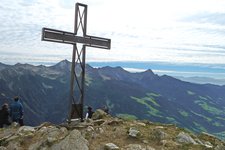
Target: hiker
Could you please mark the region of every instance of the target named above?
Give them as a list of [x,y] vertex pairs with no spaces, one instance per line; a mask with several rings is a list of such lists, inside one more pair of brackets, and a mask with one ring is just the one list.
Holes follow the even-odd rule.
[[16,122],[20,124],[20,126],[21,126],[25,125],[23,123],[23,107],[20,101],[19,102],[19,97],[17,96],[14,97],[14,102],[11,104],[10,109],[10,116],[13,122]]
[[92,118],[92,116],[94,112],[92,111],[92,107],[88,106],[88,111],[86,115],[85,119]]
[[0,128],[3,128],[4,125],[11,125],[11,123],[9,121],[9,113],[8,104],[6,103],[4,104],[3,104],[1,109],[0,112]]

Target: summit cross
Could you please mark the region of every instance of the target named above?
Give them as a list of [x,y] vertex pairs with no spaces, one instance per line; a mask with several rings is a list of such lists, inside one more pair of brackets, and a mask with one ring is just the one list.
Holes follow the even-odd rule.
[[[85,72],[86,46],[91,47],[106,49],[110,49],[111,45],[111,41],[110,39],[93,36],[91,36],[86,34],[87,26],[87,5],[79,3],[76,3],[75,8],[75,15],[74,32],[75,33],[58,30],[47,28],[43,28],[42,31],[42,39],[43,41],[47,41],[68,44],[72,44],[73,46],[72,60],[71,71],[70,87],[69,104],[68,121],[70,124],[71,120],[71,119],[75,119],[80,118],[82,122],[83,120],[84,95],[86,93],[84,92],[85,80]],[[81,50],[78,49],[77,44],[78,43],[79,43],[83,44]],[[80,67],[81,71],[76,71],[80,69],[75,69],[76,67]],[[78,32],[82,34],[82,36],[77,36]],[[76,90],[74,89],[77,88]]]

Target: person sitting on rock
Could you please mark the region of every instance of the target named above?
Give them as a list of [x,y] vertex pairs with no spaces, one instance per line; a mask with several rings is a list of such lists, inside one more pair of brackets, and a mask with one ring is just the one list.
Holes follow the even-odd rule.
[[2,105],[2,109],[0,111],[0,128],[3,128],[4,125],[10,125],[11,123],[9,121],[9,113],[8,104],[6,103]]
[[17,96],[15,97],[14,98],[14,102],[11,104],[10,109],[10,116],[13,122],[16,122],[20,124],[20,126],[23,126],[23,107],[19,100],[19,97]]
[[92,118],[92,116],[94,112],[92,111],[92,107],[88,106],[88,111],[86,115],[85,119]]

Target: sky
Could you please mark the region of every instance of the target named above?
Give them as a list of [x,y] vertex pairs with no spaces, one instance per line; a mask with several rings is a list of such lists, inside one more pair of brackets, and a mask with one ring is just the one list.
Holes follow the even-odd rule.
[[[87,53],[86,62],[126,62],[151,62],[161,64],[173,64],[176,66],[194,66],[209,68],[200,73],[204,75],[217,78],[225,78],[225,0],[141,0],[137,1],[129,0],[80,0],[79,3],[88,4],[87,34],[100,37],[111,38],[111,50],[91,48],[87,48]],[[65,59],[71,60],[72,46],[70,45],[41,41],[41,30],[44,27],[73,32],[75,3],[79,1],[69,0],[1,0],[0,5],[0,62],[8,64],[22,63],[41,64],[53,64]],[[189,70],[169,70],[164,69],[164,71],[168,71],[192,72]],[[197,71],[193,71],[194,75],[198,75]],[[154,69],[159,72],[163,70],[157,69]]]

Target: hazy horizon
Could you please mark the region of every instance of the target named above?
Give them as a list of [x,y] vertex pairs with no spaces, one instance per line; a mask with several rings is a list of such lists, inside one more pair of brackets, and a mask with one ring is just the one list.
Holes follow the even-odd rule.
[[[198,66],[197,64],[193,65],[189,65],[185,64],[181,65],[172,64],[168,64],[160,62],[87,62],[87,65],[88,64],[95,68],[99,68],[108,66],[113,67],[122,67],[123,69],[132,73],[139,72],[143,72],[149,69],[150,69],[156,74],[160,76],[165,75],[171,76],[184,81],[195,83],[204,84],[209,83],[217,85],[225,85],[225,73],[219,68],[213,68],[213,66]],[[43,63],[39,62],[41,63],[20,63],[23,64],[30,64],[36,66],[40,65],[51,66],[55,65],[60,62]],[[217,76],[215,78],[215,72],[217,72]],[[14,64],[6,64],[9,65],[16,65]],[[59,62],[64,61],[63,59]]]

